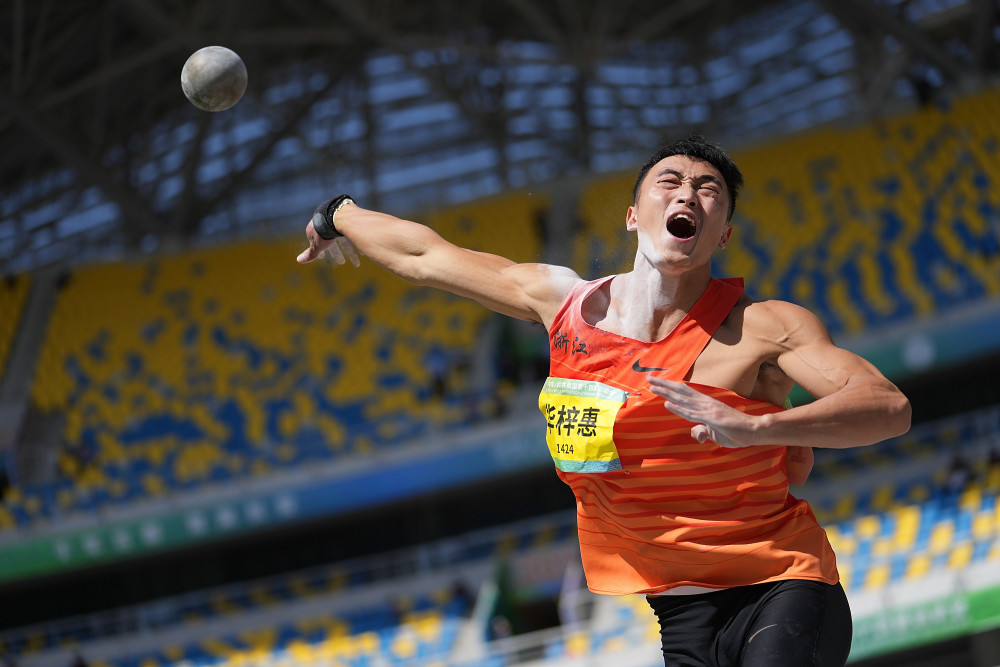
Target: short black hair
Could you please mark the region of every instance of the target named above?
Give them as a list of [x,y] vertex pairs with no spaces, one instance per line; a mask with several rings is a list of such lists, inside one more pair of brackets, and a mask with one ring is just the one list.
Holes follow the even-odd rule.
[[682,155],[707,162],[717,169],[725,181],[730,197],[730,202],[727,220],[732,219],[739,191],[743,184],[743,177],[737,165],[723,149],[717,145],[709,142],[701,135],[695,134],[662,147],[648,159],[646,163],[641,167],[633,189],[633,202],[637,201],[638,196],[642,183],[651,168],[665,158],[675,155]]

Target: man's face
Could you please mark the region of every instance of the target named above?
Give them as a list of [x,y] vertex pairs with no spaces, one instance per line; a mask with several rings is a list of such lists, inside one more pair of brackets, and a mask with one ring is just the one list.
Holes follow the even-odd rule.
[[729,193],[721,173],[708,162],[681,155],[674,155],[663,159],[651,168],[643,180],[636,203],[628,209],[626,224],[629,231],[637,231],[639,239],[639,253],[657,267],[663,263],[690,266],[709,262],[716,247],[724,247],[733,229],[727,222],[729,206]]

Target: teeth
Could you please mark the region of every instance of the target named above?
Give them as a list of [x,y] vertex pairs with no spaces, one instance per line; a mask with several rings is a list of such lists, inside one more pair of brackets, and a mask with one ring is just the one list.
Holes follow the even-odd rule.
[[670,233],[679,238],[687,239],[693,237],[696,230],[696,222],[694,218],[688,214],[684,213],[677,213],[670,218],[667,226]]

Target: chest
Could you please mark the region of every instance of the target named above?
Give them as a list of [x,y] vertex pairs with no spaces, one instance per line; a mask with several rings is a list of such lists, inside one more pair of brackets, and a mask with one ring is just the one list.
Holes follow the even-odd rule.
[[653,374],[671,379],[727,389],[744,396],[753,397],[768,352],[728,326],[720,326],[712,336],[669,337],[663,341],[645,342],[585,325],[578,327],[557,328],[549,338],[553,373],[558,376],[560,369],[572,369],[596,380],[610,383],[628,391],[640,391],[647,386],[647,378]]

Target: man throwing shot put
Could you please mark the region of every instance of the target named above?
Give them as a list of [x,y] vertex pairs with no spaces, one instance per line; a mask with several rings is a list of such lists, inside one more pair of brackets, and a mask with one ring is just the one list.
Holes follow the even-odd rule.
[[[364,209],[343,196],[323,204],[305,230],[310,246],[297,259],[308,263],[329,252],[336,262],[359,264],[357,250],[404,280],[467,296],[502,314],[542,323],[549,333],[551,369],[539,400],[548,446],[558,474],[576,494],[581,555],[590,590],[605,594],[645,594],[660,623],[665,665],[794,667],[844,665],[851,647],[851,615],[830,544],[807,503],[789,494],[789,483],[803,483],[812,467],[812,447],[844,448],[870,445],[909,430],[910,402],[867,361],[834,345],[824,326],[808,310],[784,301],[752,301],[744,293],[741,279],[713,279],[709,260],[733,235],[731,221],[743,175],[723,150],[698,136],[661,148],[639,171],[624,227],[639,238],[633,270],[587,282],[566,267],[516,263],[504,258],[454,246],[423,225]],[[795,382],[817,399],[807,405],[782,408]]]

